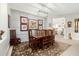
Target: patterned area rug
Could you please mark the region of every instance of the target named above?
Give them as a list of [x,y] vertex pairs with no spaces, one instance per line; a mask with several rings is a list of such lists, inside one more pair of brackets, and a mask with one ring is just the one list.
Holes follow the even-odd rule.
[[52,45],[46,48],[42,49],[32,50],[28,45],[26,42],[22,42],[24,43],[18,44],[18,45],[13,47],[12,54],[10,55],[15,56],[60,56],[67,48],[71,46],[72,45],[65,44],[67,43],[55,42],[54,45]]

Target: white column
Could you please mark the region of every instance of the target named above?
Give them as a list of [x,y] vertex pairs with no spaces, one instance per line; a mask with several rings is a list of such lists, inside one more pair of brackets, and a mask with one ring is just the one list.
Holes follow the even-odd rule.
[[2,29],[6,30],[8,27],[8,23],[7,18],[8,20],[7,15],[7,3],[0,3],[0,29]]
[[2,55],[2,56],[7,54],[9,47],[9,39],[10,41],[9,36],[8,23],[8,14],[7,10],[8,6],[7,8],[7,3],[0,3],[0,30],[3,30],[4,32],[3,36],[4,34],[4,36],[0,42],[0,55]]

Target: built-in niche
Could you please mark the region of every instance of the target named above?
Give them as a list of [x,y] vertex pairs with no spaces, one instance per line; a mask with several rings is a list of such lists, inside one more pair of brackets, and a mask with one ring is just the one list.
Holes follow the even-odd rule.
[[78,33],[79,31],[79,18],[77,19],[75,19],[75,32]]

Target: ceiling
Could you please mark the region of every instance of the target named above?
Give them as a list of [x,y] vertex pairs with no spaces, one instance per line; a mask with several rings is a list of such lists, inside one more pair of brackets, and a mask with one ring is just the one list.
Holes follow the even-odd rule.
[[77,13],[79,13],[79,3],[9,3],[9,6],[12,8],[14,8],[15,5],[17,8],[18,10],[18,8],[25,9],[25,11],[28,10],[32,12],[33,14],[33,12],[36,13],[37,16],[38,14],[42,16],[46,16],[50,14],[53,16],[64,15],[72,14]]
[[[38,4],[32,4],[30,5],[36,6],[36,7],[41,9],[41,7],[42,6],[43,6],[42,10],[44,10],[45,6],[47,9],[50,9],[45,12],[51,13],[53,14],[53,13],[57,15],[61,15],[68,14],[75,13],[79,12],[79,4],[77,3],[41,3],[43,4],[40,3]],[[38,5],[42,5],[40,6]]]

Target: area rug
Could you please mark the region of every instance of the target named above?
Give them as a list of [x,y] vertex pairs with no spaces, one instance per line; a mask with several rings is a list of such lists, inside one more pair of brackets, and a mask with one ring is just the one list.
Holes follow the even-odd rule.
[[67,48],[71,46],[71,45],[64,43],[59,42],[55,42],[54,45],[52,45],[46,48],[42,49],[33,50],[28,46],[29,45],[25,42],[22,43],[17,45],[13,47],[12,54],[10,55],[15,56],[60,56]]

